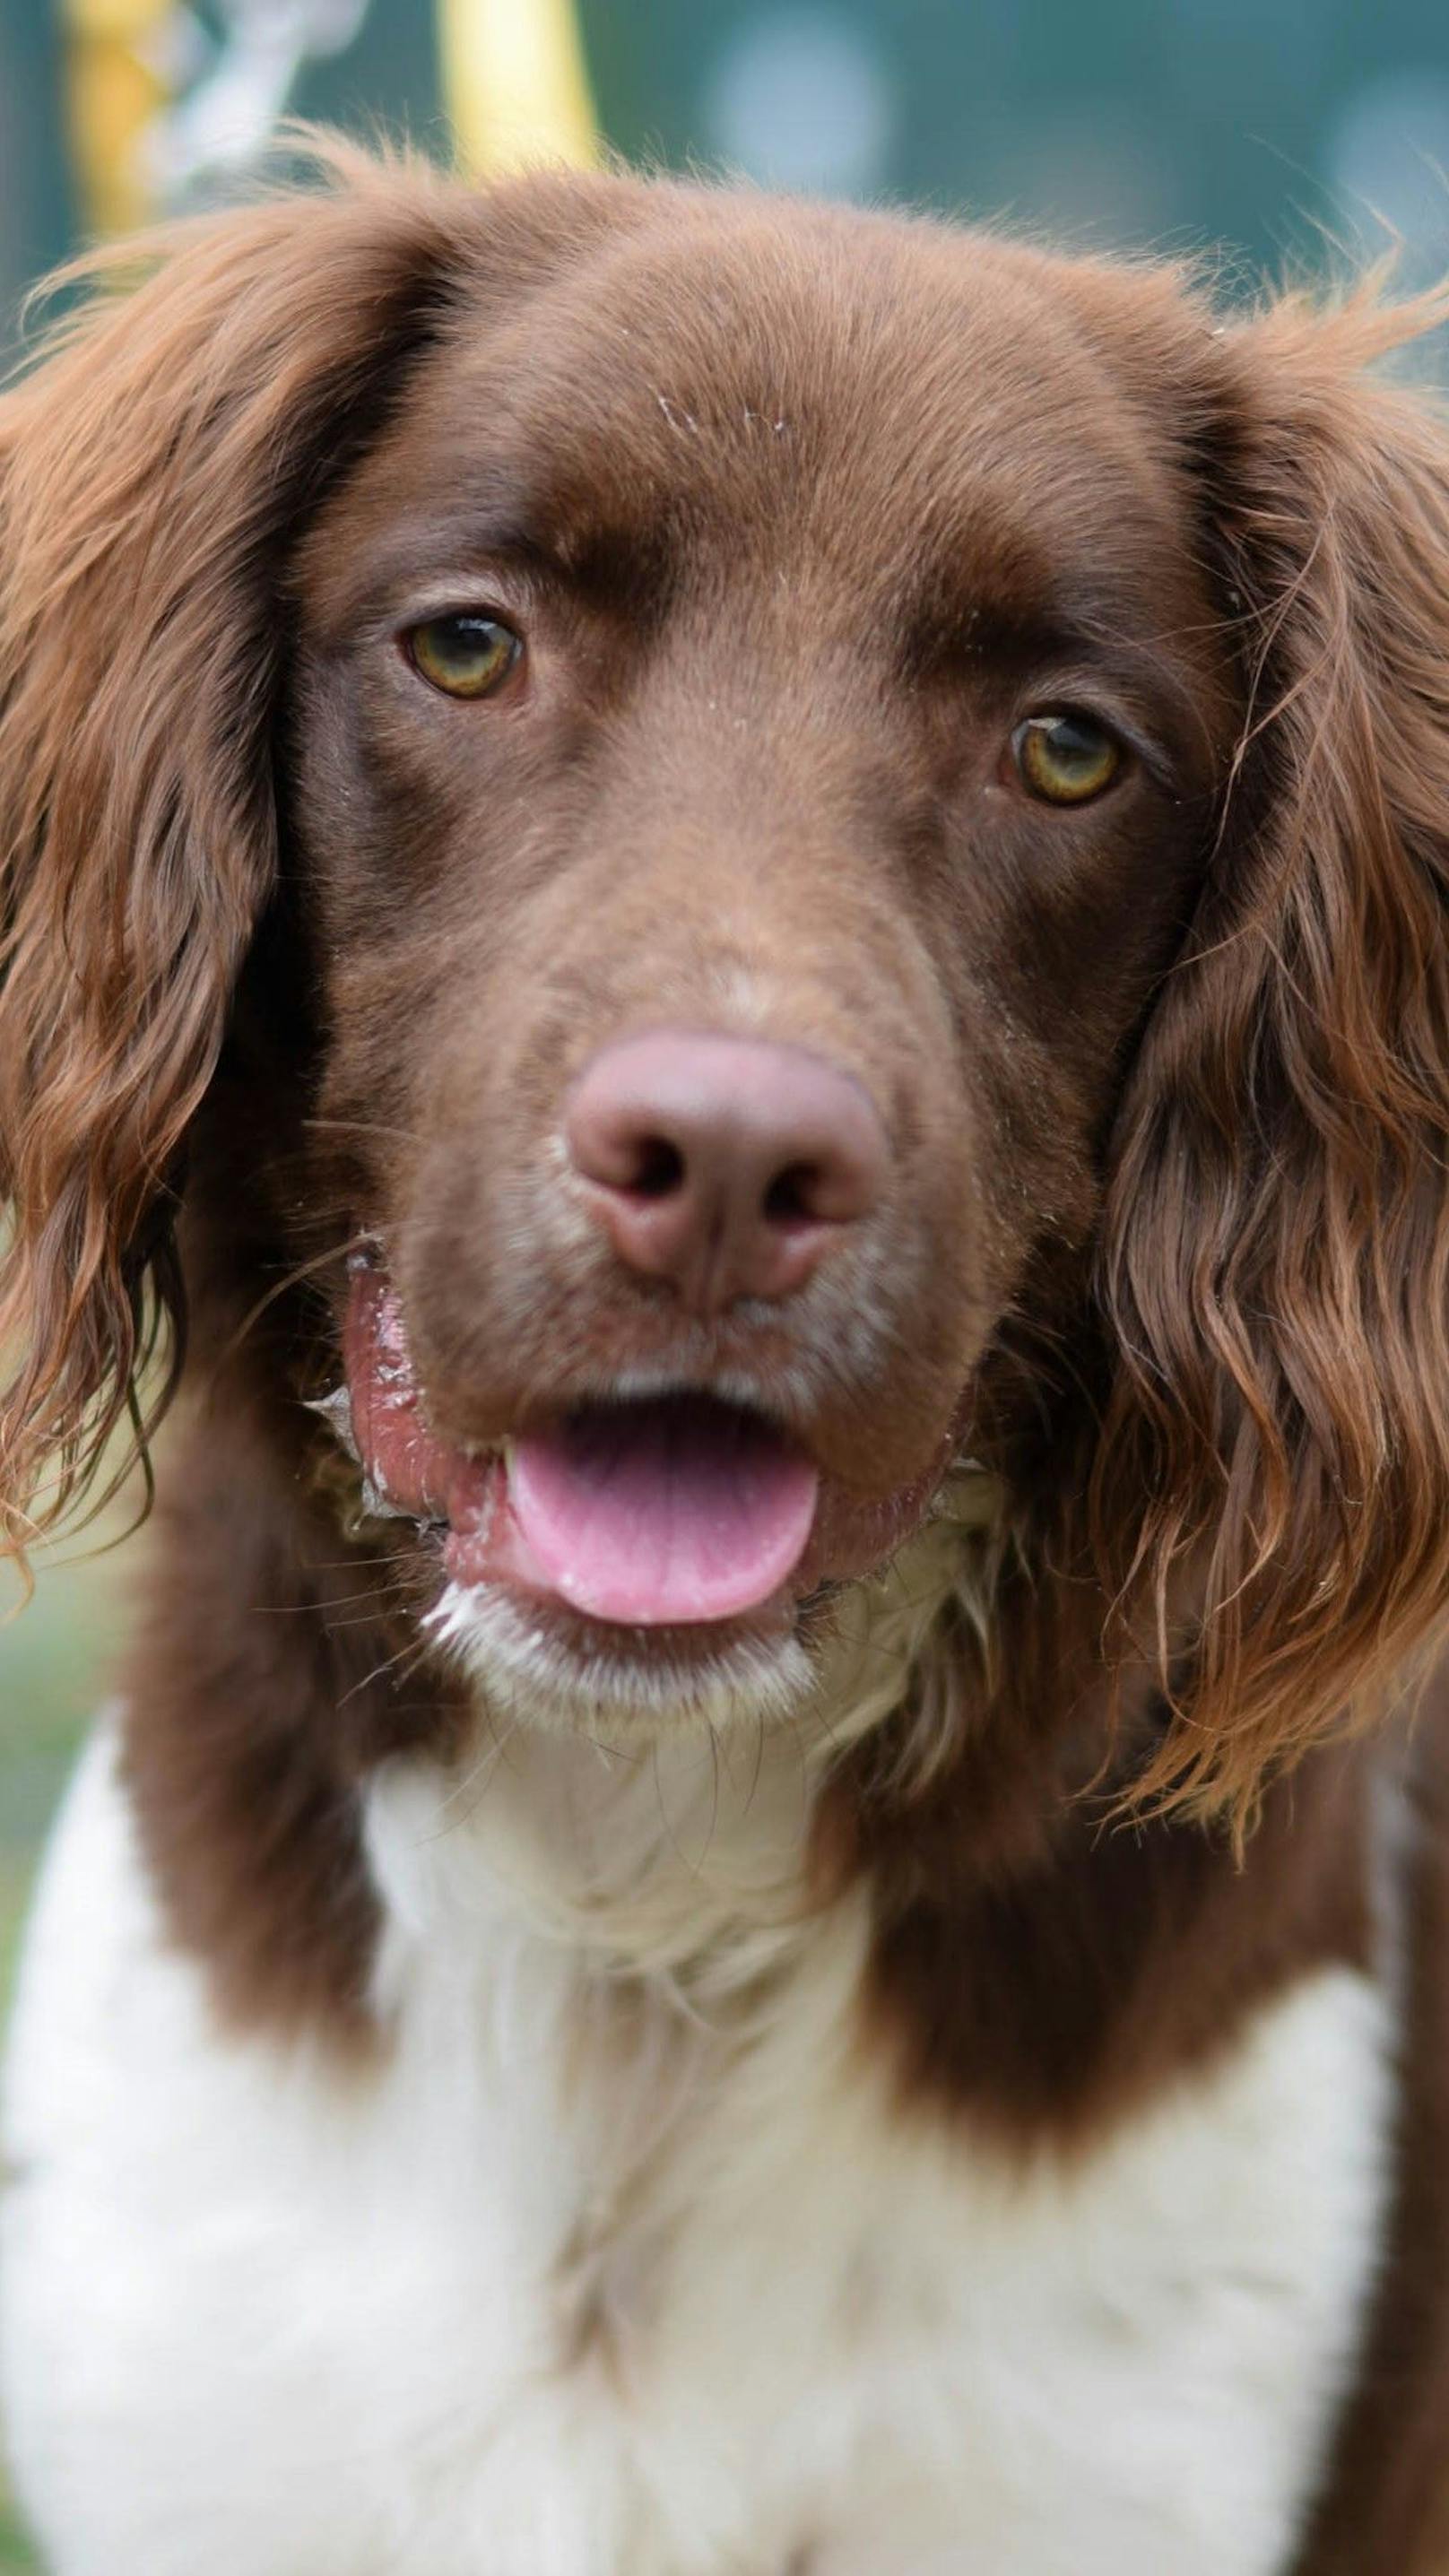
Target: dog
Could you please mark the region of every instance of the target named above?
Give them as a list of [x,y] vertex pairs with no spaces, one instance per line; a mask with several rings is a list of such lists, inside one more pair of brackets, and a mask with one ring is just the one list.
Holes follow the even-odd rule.
[[4,1498],[14,1553],[104,1485],[169,1405],[136,1638],[57,1827],[31,1925],[8,2068],[3,2310],[7,2412],[23,2501],[58,2576],[1426,2576],[1449,2553],[1449,1706],[1433,1675],[1449,1588],[1449,443],[1431,402],[1378,364],[1449,309],[1364,286],[1226,311],[1180,266],[1053,254],[922,217],[818,207],[708,184],[541,171],[487,188],[338,146],[318,173],[104,261],[0,409],[0,1144],[6,1188]]

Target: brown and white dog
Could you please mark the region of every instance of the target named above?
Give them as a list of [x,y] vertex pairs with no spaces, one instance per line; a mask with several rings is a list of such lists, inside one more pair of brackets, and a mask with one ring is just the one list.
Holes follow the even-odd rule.
[[0,1155],[12,1217],[3,1271],[4,1481],[14,1543],[71,1503],[170,1355],[185,1427],[167,1438],[141,1640],[61,1822],[35,1916],[10,2068],[4,2302],[8,2410],[23,2493],[58,2576],[1355,2576],[1426,2576],[1449,2546],[1449,1707],[1401,1715],[1449,1600],[1449,450],[1427,402],[1364,371],[1439,310],[1289,299],[1230,318],[1170,268],[1063,259],[941,226],[623,177],[537,176],[487,192],[339,156],[327,183],[164,235],[125,295],[92,299],[0,409]]

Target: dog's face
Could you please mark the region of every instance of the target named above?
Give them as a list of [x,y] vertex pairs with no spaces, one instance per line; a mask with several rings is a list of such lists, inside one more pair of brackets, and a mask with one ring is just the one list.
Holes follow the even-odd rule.
[[1043,262],[995,248],[722,202],[684,215],[668,199],[503,315],[464,312],[308,535],[296,563],[295,814],[327,991],[323,1132],[341,1147],[327,1192],[374,1247],[355,1280],[349,1336],[353,1428],[376,1485],[436,1517],[452,1635],[567,1702],[672,1705],[740,1677],[785,1699],[806,1679],[798,1635],[821,1585],[873,1568],[917,1521],[970,1421],[972,1373],[1044,1246],[1081,1248],[1097,1218],[1105,1141],[1142,1015],[1190,917],[1236,709],[1163,420],[1116,397],[1109,357]]
[[[1153,1777],[1251,1794],[1263,1771],[1430,1633],[1449,1590],[1449,1455],[1438,1305],[1412,1285],[1442,1276],[1449,545],[1439,431],[1360,370],[1416,321],[1282,308],[1227,327],[1170,272],[1060,260],[928,225],[621,180],[537,179],[488,195],[357,169],[334,192],[209,221],[129,301],[101,311],[1,411],[0,823],[9,891],[0,1104],[13,1223],[0,1338],[24,1353],[4,1432],[15,1512],[58,1447],[60,1503],[126,1410],[149,1288],[225,1377],[251,1309],[254,1409],[289,1486],[336,1475],[423,1635],[553,1719],[797,1704],[841,1587],[889,1562],[960,1454],[987,1458],[1013,1538],[977,1698],[1074,1706],[1112,1603],[1144,1621],[1185,1714]],[[325,1422],[301,1409],[342,1379]]]

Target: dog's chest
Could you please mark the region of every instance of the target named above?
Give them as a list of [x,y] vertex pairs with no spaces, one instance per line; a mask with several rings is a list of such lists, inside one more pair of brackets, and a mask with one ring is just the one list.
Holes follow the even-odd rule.
[[[1321,1977],[1274,2010],[1234,2061],[1075,2170],[1016,2171],[940,2123],[905,2126],[857,2034],[862,1922],[847,1910],[810,1934],[761,1935],[730,1978],[627,1981],[581,1969],[576,1946],[516,1921],[512,1892],[471,1898],[467,1833],[426,1841],[405,1798],[378,1834],[395,1922],[387,1966],[399,2037],[385,2075],[348,2093],[308,2069],[209,2042],[186,1969],[135,1932],[118,2023],[113,1968],[77,1969],[74,1944],[92,1953],[99,1838],[112,1876],[129,1870],[112,1796],[95,1783],[60,1858],[41,1935],[56,1953],[48,2010],[38,1961],[17,2086],[18,2147],[33,2174],[17,2293],[51,2320],[76,2311],[64,2275],[79,2240],[105,2283],[84,2350],[52,2356],[63,2386],[84,2388],[78,2422],[38,2431],[36,2450],[78,2529],[101,2468],[149,2576],[190,2576],[200,2554],[223,2576],[755,2576],[1162,2576],[1279,2576],[1355,2326],[1378,2214],[1384,2079],[1377,1998],[1348,1974]],[[73,2052],[62,2083],[23,2062],[51,2045]],[[101,2564],[58,2549],[59,2576]]]
[[[445,2565],[461,2528],[478,2535],[459,2567],[668,2576],[727,2569],[755,2576],[931,2576],[1011,2568],[1014,2576],[1264,2575],[1285,2568],[1311,2459],[1342,2373],[1373,2226],[1374,2160],[1353,2137],[1310,2147],[1300,2123],[1308,2101],[1338,2120],[1364,2078],[1362,1990],[1328,1979],[1283,2011],[1235,2077],[1146,2124],[1077,2176],[1013,2174],[967,2135],[902,2127],[874,2070],[855,2057],[856,1926],[844,1925],[772,1996],[737,2049],[687,2034],[635,2031],[648,2107],[602,2078],[592,2099],[539,2065],[537,2092],[506,2084],[491,2113],[479,2106],[477,2172],[508,2179],[502,2228],[473,2225],[477,2296],[452,2303],[453,2384],[497,2391],[485,2462],[465,2438],[435,2537]],[[437,2265],[471,2238],[440,2192]],[[485,2301],[504,2331],[478,2335]]]

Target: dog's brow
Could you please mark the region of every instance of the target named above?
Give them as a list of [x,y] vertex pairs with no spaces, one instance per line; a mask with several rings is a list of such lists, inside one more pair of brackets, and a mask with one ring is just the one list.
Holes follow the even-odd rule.
[[[618,604],[629,598],[639,610],[658,587],[664,566],[661,536],[613,514],[483,507],[394,517],[373,538],[364,526],[360,539],[329,572],[320,593],[326,604],[315,632],[338,638],[377,613],[379,603],[443,586],[458,588],[502,572],[534,589],[566,589]],[[316,602],[319,595],[303,573],[298,592]]]
[[367,535],[349,554],[328,600],[330,624],[343,625],[375,603],[380,594],[455,575],[465,577],[504,565],[534,577],[558,572],[558,563],[550,548],[513,513],[458,511],[445,516],[403,517],[387,522],[374,539]]
[[939,598],[909,626],[903,660],[909,675],[920,678],[986,670],[1023,680],[1035,675],[1070,692],[1075,685],[1088,697],[1102,690],[1118,701],[1118,710],[1150,728],[1164,720],[1183,732],[1192,729],[1194,701],[1188,673],[1179,671],[1165,647],[1171,640],[1119,604],[1106,614],[1080,601],[1043,600],[1032,609],[979,592],[948,607]]

